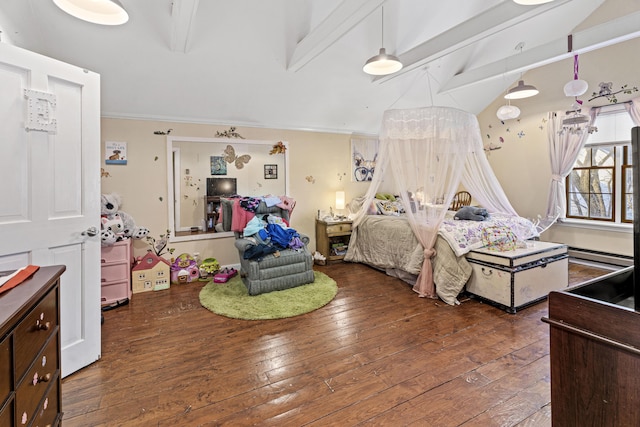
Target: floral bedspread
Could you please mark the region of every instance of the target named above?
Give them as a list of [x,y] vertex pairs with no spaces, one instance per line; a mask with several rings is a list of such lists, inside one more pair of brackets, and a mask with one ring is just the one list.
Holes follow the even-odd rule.
[[440,226],[439,235],[447,241],[457,256],[462,256],[470,251],[484,246],[483,239],[484,230],[489,227],[505,227],[512,231],[519,240],[526,240],[539,235],[533,223],[526,218],[497,213],[492,213],[487,221],[478,221],[456,220],[451,217],[446,217]]

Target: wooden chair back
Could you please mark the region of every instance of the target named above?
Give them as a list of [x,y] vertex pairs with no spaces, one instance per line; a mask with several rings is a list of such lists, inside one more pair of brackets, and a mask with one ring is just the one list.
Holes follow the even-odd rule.
[[455,194],[450,206],[450,210],[455,211],[459,210],[462,206],[469,206],[471,203],[471,196],[469,192],[465,191],[460,191]]

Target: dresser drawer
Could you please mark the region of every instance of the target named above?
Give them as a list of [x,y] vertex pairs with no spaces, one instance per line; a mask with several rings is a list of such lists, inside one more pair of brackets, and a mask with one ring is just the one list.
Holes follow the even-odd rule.
[[118,281],[128,280],[130,274],[129,265],[127,264],[116,264],[112,265],[103,265],[101,269],[101,283],[108,283]]
[[52,382],[57,382],[58,373],[58,347],[57,336],[53,336],[45,348],[43,352],[39,354],[30,370],[21,383],[17,387],[15,398],[16,413],[21,420],[27,419],[27,425],[36,413],[38,405],[43,399],[46,392]]
[[58,402],[60,394],[59,385],[59,381],[54,381],[47,393],[45,397],[40,403],[37,409],[32,427],[36,427],[53,426],[58,425],[57,418],[59,416],[58,409]]
[[130,286],[128,281],[109,284],[103,284],[101,287],[101,304],[111,304],[125,299],[130,298]]
[[118,242],[113,245],[102,247],[101,252],[101,263],[106,264],[104,263],[130,262],[129,257],[129,248],[130,240]]
[[57,292],[50,292],[27,316],[17,327],[14,336],[16,353],[15,368],[15,377],[18,382],[34,359],[24,356],[38,354],[48,338],[57,332],[59,323],[57,316]]
[[327,235],[346,232],[347,233],[351,232],[351,223],[341,223],[339,224],[327,225],[326,227],[326,231]]
[[0,404],[0,427],[13,427],[13,422],[14,418],[13,413],[13,402],[10,402],[3,408],[2,404]]
[[10,349],[11,335],[0,342],[0,409],[12,390],[12,362]]

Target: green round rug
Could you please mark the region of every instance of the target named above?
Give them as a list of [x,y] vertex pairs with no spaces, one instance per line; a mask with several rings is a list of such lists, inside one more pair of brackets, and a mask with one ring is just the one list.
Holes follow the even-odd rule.
[[234,277],[227,283],[216,283],[212,281],[205,285],[200,292],[199,297],[201,304],[206,308],[217,314],[236,319],[253,320],[278,319],[296,316],[313,311],[329,303],[336,296],[338,288],[336,282],[325,274],[314,270],[315,279],[313,283],[279,291],[270,292],[254,296],[250,296],[244,284],[238,275]]

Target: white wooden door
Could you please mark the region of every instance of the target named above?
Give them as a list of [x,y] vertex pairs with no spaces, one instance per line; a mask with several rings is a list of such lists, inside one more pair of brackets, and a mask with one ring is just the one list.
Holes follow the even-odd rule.
[[100,238],[83,232],[93,227],[99,230],[100,171],[99,75],[7,44],[0,43],[0,190],[0,270],[14,269],[28,264],[45,265],[64,264],[67,268],[61,279],[61,318],[62,376],[68,375],[100,358]]

